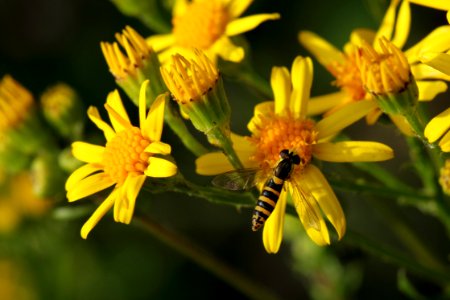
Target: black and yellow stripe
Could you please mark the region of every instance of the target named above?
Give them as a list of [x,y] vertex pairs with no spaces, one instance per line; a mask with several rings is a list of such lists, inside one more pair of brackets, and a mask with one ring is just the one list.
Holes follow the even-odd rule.
[[264,223],[273,211],[278,200],[282,189],[283,188],[284,180],[276,176],[272,176],[266,183],[259,197],[255,208],[253,212],[252,221],[252,230],[257,231]]

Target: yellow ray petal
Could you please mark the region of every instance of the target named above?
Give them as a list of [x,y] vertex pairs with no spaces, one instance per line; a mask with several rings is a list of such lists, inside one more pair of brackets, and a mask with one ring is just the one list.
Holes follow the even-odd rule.
[[167,94],[160,94],[153,103],[148,113],[148,115],[144,123],[141,127],[142,134],[147,137],[152,141],[159,141],[161,138],[163,128],[164,116],[164,111]]
[[402,1],[402,5],[401,3],[398,14],[397,19],[395,30],[395,34],[391,42],[400,49],[402,49],[406,42],[409,35],[411,22],[411,15],[410,6],[408,1]]
[[116,134],[109,124],[108,124],[104,121],[103,120],[100,115],[97,108],[93,106],[90,106],[88,110],[88,116],[91,121],[101,130],[102,130],[104,134],[107,141],[111,140]]
[[436,9],[443,10],[447,11],[450,10],[450,2],[447,0],[409,0],[409,2],[416,4],[425,6]]
[[172,162],[162,158],[154,157],[150,157],[149,160],[149,165],[146,171],[145,170],[145,175],[150,176],[148,177],[162,178],[169,177],[175,175],[177,172],[177,166]]
[[308,102],[308,106],[307,113],[309,115],[316,115],[321,114],[331,109],[341,103],[345,101],[348,97],[347,93],[344,91],[337,92],[324,95],[311,98]]
[[274,101],[265,101],[267,102],[263,102],[256,105],[254,111],[254,115],[250,120],[247,126],[250,132],[254,133],[259,131],[259,128],[264,118],[264,116],[269,115],[274,113]]
[[415,134],[407,120],[403,115],[391,115],[393,114],[389,115],[390,118],[394,124],[404,135],[409,136],[415,136]]
[[395,23],[396,9],[399,3],[399,0],[391,0],[391,2],[385,14],[381,24],[377,32],[375,38],[376,42],[379,38],[384,37],[388,39],[389,40],[391,40],[394,27]]
[[444,53],[428,52],[426,53],[422,53],[420,57],[420,60],[424,63],[445,74],[450,76],[450,54]]
[[141,128],[143,127],[145,122],[146,116],[146,93],[147,87],[149,83],[149,80],[145,80],[141,85],[140,91],[139,94],[139,103],[138,107],[139,111],[139,123]]
[[346,220],[343,211],[339,202],[336,196],[328,182],[319,169],[313,165],[310,164],[305,170],[303,177],[306,184],[311,193],[313,194],[323,212],[330,221],[338,234],[339,240],[344,236],[346,229]]
[[301,31],[298,36],[299,41],[305,49],[306,48],[319,62],[319,63],[326,67],[333,63],[341,63],[344,59],[341,51],[340,51],[331,44],[319,36],[312,32],[308,31]]
[[292,80],[293,91],[291,95],[290,102],[290,111],[294,117],[302,119],[306,116],[308,103],[311,89],[313,74],[313,68],[312,61],[309,57],[305,57],[297,56],[293,63],[291,76]]
[[[116,132],[122,131],[124,128],[129,127],[125,124],[131,124],[128,116],[126,112],[119,94],[118,90],[114,90],[114,91],[108,94],[107,99],[105,106],[107,108],[111,123],[113,127]],[[106,104],[115,111],[113,113],[106,105]]]
[[442,151],[445,152],[450,152],[450,131],[446,133],[441,140],[440,139],[439,146],[440,146]]
[[186,10],[188,5],[190,4],[190,1],[188,0],[175,0],[174,4],[173,5],[172,15],[175,16],[183,15],[184,14]]
[[211,47],[211,51],[209,51],[207,56],[210,57],[212,53],[216,53],[223,59],[227,61],[236,62],[236,63],[241,61],[245,57],[245,53],[244,48],[235,45],[227,36],[223,36]]
[[102,160],[103,160],[103,156],[105,149],[103,146],[95,145],[84,142],[75,142],[73,143],[72,144],[72,153],[75,158],[81,161],[88,163],[94,163],[101,164]]
[[289,105],[289,101],[291,93],[291,80],[288,68],[282,67],[273,67],[271,75],[271,85],[274,96],[274,100],[275,112],[278,115],[282,116],[288,114]]
[[78,200],[96,193],[109,187],[113,185],[114,183],[109,176],[104,173],[100,173],[98,174],[94,174],[79,181],[78,184],[68,191],[67,194],[68,201],[71,202]]
[[447,85],[448,84],[443,81],[416,81],[417,84],[419,92],[419,101],[430,101],[434,99],[437,95],[446,91],[447,89]]
[[91,164],[85,164],[77,169],[70,175],[65,184],[65,187],[66,191],[73,189],[81,180],[94,173],[102,170],[102,168],[97,165]]
[[230,18],[234,19],[235,18],[241,15],[253,2],[253,0],[231,0],[228,5],[228,11]]
[[252,144],[246,136],[236,135],[238,134],[231,133],[231,139],[233,144],[233,148],[238,152],[252,153],[255,151],[255,147],[254,144]]
[[[215,175],[230,171],[234,169],[230,163],[225,155],[221,152],[212,152],[201,156],[195,160],[196,168],[196,173],[207,176]],[[244,152],[236,151],[239,158],[245,168],[249,168],[256,167],[256,163],[250,160],[250,156],[248,152]]]
[[424,131],[424,134],[430,143],[434,143],[436,141],[446,132],[450,129],[450,108],[449,108],[444,111],[432,119],[427,125]]
[[450,41],[450,25],[445,25],[437,28],[416,44],[405,52],[406,57],[407,57],[409,62],[412,63],[419,61],[420,56],[424,53],[429,52],[444,52],[449,49]]
[[366,116],[366,121],[368,125],[372,125],[376,123],[379,118],[382,114],[383,113],[378,107],[370,111]]
[[438,64],[433,63],[433,64],[436,68],[433,67],[426,64],[420,63],[422,64],[415,64],[411,66],[411,71],[413,75],[416,80],[433,80],[437,79],[446,81],[450,81],[450,73],[448,74],[441,72],[441,71],[446,71],[446,69],[445,65],[440,63]]
[[[114,217],[116,221],[126,224],[128,224],[131,222],[134,211],[136,200],[139,193],[146,178],[145,174],[140,176],[128,176],[123,185],[120,189],[118,197],[120,197],[120,207],[117,211],[115,208],[114,212],[115,216]],[[116,217],[116,213],[120,214]]]
[[114,190],[111,193],[102,203],[96,210],[93,214],[82,227],[81,232],[81,238],[86,239],[91,230],[94,228],[103,217],[111,208],[116,200],[117,192],[118,191]]
[[339,162],[363,162],[384,161],[393,158],[393,150],[389,147],[381,143],[375,142],[351,141],[343,141],[345,142],[329,143],[320,143],[313,145],[313,155],[317,158],[324,161]]
[[276,20],[280,18],[280,14],[276,13],[270,14],[258,14],[245,17],[236,19],[232,21],[226,26],[225,33],[228,36],[232,36],[240,34],[251,30],[255,28],[265,21],[272,20]]
[[274,210],[265,223],[263,230],[263,243],[267,253],[272,254],[276,254],[280,247],[282,241],[284,224],[285,214],[287,199],[286,200],[287,194],[286,192],[282,192],[276,205]]
[[376,102],[371,100],[364,100],[362,101],[354,102],[344,107],[332,114],[323,119],[316,124],[316,129],[318,133],[317,139],[320,140],[336,133],[357,121],[363,117],[372,110],[377,107]]
[[146,42],[148,46],[152,47],[154,51],[159,52],[171,46],[175,43],[175,38],[173,34],[161,34],[157,35],[153,35],[146,39]]
[[[291,178],[291,181],[286,182],[287,188],[290,194],[293,198],[294,205],[296,206],[296,210],[302,224],[306,232],[311,239],[318,245],[322,246],[329,245],[330,243],[329,233],[325,222],[322,214],[314,197],[304,183],[300,183],[296,178]],[[312,199],[306,200],[309,206],[301,207],[302,204],[297,202],[301,200],[294,197],[299,197],[299,195],[295,195],[295,189],[298,189],[301,185],[303,192],[314,198]],[[312,224],[310,223],[306,214],[313,215],[318,219]]]
[[144,149],[144,151],[149,153],[156,154],[167,155],[171,153],[171,146],[168,144],[162,142],[156,141],[157,142],[153,142]]
[[350,36],[350,43],[353,45],[358,46],[362,46],[362,43],[365,42],[372,45],[376,34],[373,30],[364,28],[359,28],[354,30],[353,30]]

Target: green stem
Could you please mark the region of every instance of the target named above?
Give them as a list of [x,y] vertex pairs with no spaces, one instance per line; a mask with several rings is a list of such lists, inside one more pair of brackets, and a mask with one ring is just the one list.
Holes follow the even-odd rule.
[[247,67],[243,67],[239,69],[240,70],[232,75],[237,76],[237,80],[245,84],[258,92],[263,97],[266,99],[273,99],[273,94],[272,89],[268,81],[260,76],[259,74],[255,72],[253,68]]
[[187,239],[187,238],[165,228],[148,218],[143,216],[135,216],[133,220],[140,227],[157,238],[164,243],[212,273],[251,299],[279,299],[276,295],[265,287],[255,282],[248,277],[226,264],[198,245]]
[[448,285],[450,282],[450,272],[433,269],[428,266],[418,262],[418,260],[405,255],[400,251],[394,249],[377,241],[374,241],[367,238],[356,232],[348,231],[344,240],[344,241],[357,247],[389,263],[391,263],[404,268],[410,271],[444,285]]
[[424,144],[416,138],[410,137],[406,137],[406,140],[409,147],[409,154],[412,162],[416,170],[417,175],[420,177],[427,193],[435,195],[437,191],[436,188],[440,189],[436,185],[435,174],[433,166],[429,162],[427,158],[427,154],[424,150]]
[[228,133],[221,127],[216,127],[209,133],[208,134],[208,138],[212,137],[214,141],[215,141],[219,144],[218,145],[223,151],[232,165],[235,169],[243,169],[244,167],[235,151],[233,147],[233,145]]
[[209,152],[207,148],[202,145],[191,133],[188,129],[185,123],[182,119],[179,113],[173,105],[171,105],[171,102],[168,102],[166,107],[165,114],[165,121],[177,136],[178,136],[185,147],[198,157]]

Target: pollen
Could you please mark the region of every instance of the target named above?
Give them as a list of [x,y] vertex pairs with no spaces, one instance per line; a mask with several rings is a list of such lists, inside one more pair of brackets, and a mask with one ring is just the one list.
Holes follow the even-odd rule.
[[[123,79],[130,75],[134,76],[137,70],[142,68],[148,59],[152,50],[146,43],[144,38],[128,25],[123,31],[122,34],[118,33],[115,35],[117,42],[112,43],[101,42],[101,48],[106,61],[111,72],[116,79],[119,80]],[[123,50],[118,46],[120,45]]]
[[187,5],[186,11],[181,15],[175,16],[172,21],[173,25],[173,31],[177,44],[182,47],[190,48],[207,49],[214,44],[217,39],[222,36],[228,23],[229,19],[228,11],[221,1],[202,0],[198,1],[193,1]]
[[381,38],[379,41],[379,45],[378,50],[366,43],[359,49],[359,53],[357,56],[357,64],[360,70],[362,82],[366,89],[371,93],[377,95],[382,95],[392,93],[396,93],[404,90],[410,81],[410,67],[404,53],[385,38]]
[[301,160],[300,166],[306,166],[310,161],[312,157],[312,145],[316,143],[317,132],[315,130],[315,123],[311,120],[306,120],[294,119],[290,117],[285,117],[274,116],[270,117],[262,117],[257,130],[250,139],[256,146],[257,152],[252,158],[262,167],[273,167],[279,160],[279,154],[281,150],[286,149],[292,151],[300,156]]
[[161,66],[161,73],[164,81],[177,102],[181,104],[185,104],[196,100],[200,97],[205,94],[216,85],[219,75],[218,71],[212,62],[208,59],[204,53],[196,49],[194,52],[194,59],[189,60],[179,54],[173,55],[171,65],[167,68]]
[[111,140],[107,143],[103,158],[104,172],[110,176],[113,181],[117,183],[118,186],[122,185],[128,175],[142,175],[148,166],[148,161],[151,155],[144,151],[151,141],[142,136],[140,129],[136,127],[130,127],[130,128],[120,132]]
[[345,54],[343,62],[335,62],[327,66],[327,68],[331,74],[336,78],[333,84],[346,92],[350,96],[352,100],[356,101],[364,99],[366,95],[361,78],[360,71],[356,62],[356,51]]
[[21,123],[27,115],[34,103],[32,94],[17,82],[10,76],[6,74],[0,82],[0,132],[14,127]]

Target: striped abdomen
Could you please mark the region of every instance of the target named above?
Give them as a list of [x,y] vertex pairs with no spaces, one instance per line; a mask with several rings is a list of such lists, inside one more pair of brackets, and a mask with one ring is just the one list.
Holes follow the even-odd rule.
[[284,180],[274,175],[267,181],[259,197],[255,208],[253,212],[252,221],[252,230],[257,231],[264,223],[270,215],[274,209],[284,184]]

